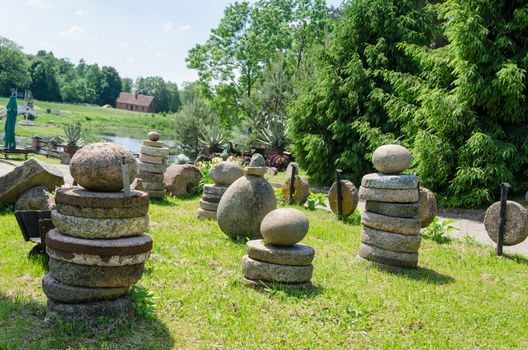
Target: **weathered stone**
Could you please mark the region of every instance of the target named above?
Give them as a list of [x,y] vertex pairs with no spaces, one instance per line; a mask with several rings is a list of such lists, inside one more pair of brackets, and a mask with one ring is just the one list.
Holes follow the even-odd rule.
[[[304,178],[296,174],[294,182],[294,192],[292,198],[294,204],[298,204],[300,205],[304,204],[307,200],[310,194],[310,190],[308,181]],[[289,200],[290,192],[290,188],[291,178],[287,178],[282,186],[282,192],[283,198],[287,201]]]
[[270,176],[274,176],[278,174],[278,172],[277,168],[273,167],[267,167],[267,174],[272,175]]
[[410,235],[418,234],[420,230],[420,221],[416,219],[394,217],[382,215],[365,211],[362,215],[362,219],[361,221],[363,225],[379,230],[384,231],[403,234],[412,234]]
[[199,208],[197,211],[197,218],[199,219],[216,220],[217,212],[215,211],[203,210],[205,209]]
[[169,155],[169,149],[167,148],[151,147],[142,145],[140,148],[140,153],[146,155],[158,157],[165,157]]
[[394,203],[413,203],[418,202],[419,197],[419,193],[418,189],[403,189],[399,190],[395,189],[378,189],[372,188],[360,187],[359,194],[359,198],[368,201],[376,201]]
[[419,211],[419,207],[418,203],[393,203],[373,201],[366,201],[365,208],[367,211],[383,215],[395,217],[410,218],[417,218]]
[[361,242],[371,246],[392,251],[411,253],[417,253],[420,246],[421,240],[421,235],[419,234],[412,235],[406,234],[400,234],[382,231],[374,229],[364,226],[362,231]]
[[244,277],[251,280],[273,281],[287,283],[297,283],[306,282],[311,279],[313,271],[313,265],[301,266],[294,266],[274,264],[254,260],[244,254],[242,261],[242,269]]
[[143,182],[143,186],[146,192],[147,191],[163,191],[164,189],[164,184],[161,182],[145,182],[147,181]]
[[362,187],[384,189],[417,189],[420,182],[421,182],[420,178],[416,176],[411,174],[393,175],[389,175],[381,173],[371,173],[363,176],[361,185]]
[[244,174],[246,175],[259,176],[263,176],[266,174],[267,170],[267,168],[265,167],[248,167],[244,168]]
[[311,264],[315,254],[315,250],[309,246],[301,244],[295,244],[287,247],[274,245],[261,240],[249,240],[246,244],[247,255],[254,260],[275,264],[295,266],[307,266]]
[[153,156],[142,154],[140,154],[139,159],[141,162],[146,163],[155,164],[159,164],[164,165],[166,161],[166,158],[164,157]]
[[150,199],[163,199],[165,195],[165,191],[164,190],[162,191],[147,191],[148,194]]
[[155,173],[142,171],[140,170],[138,174],[138,177],[142,179],[145,182],[163,182],[163,177],[164,179],[163,173]]
[[86,218],[64,215],[55,210],[51,212],[52,222],[61,233],[75,237],[91,239],[127,237],[141,235],[148,229],[149,220],[148,215],[134,218],[118,219],[100,219]]
[[55,259],[50,257],[49,262],[49,274],[54,278],[65,284],[76,286],[95,288],[118,287],[128,287],[136,283],[142,276],[144,269],[144,263],[133,265],[117,266],[107,267],[92,265],[81,265]]
[[263,219],[260,226],[260,231],[263,238],[268,242],[274,245],[285,246],[291,246],[301,241],[306,235],[309,229],[309,225],[307,217],[299,210],[291,208],[279,208],[281,209],[276,209],[267,214]]
[[273,188],[265,178],[257,176],[244,176],[233,183],[224,194],[221,199],[217,210],[217,217],[219,226],[224,233],[232,238],[240,237],[261,238],[260,227],[262,220],[266,215],[277,207],[276,200]]
[[314,288],[313,284],[309,281],[308,282],[296,283],[289,283],[271,282],[267,281],[253,280],[245,278],[243,278],[243,283],[245,286],[257,289],[269,288],[270,287],[272,283],[277,283],[281,288],[292,289],[299,289]]
[[0,205],[15,202],[18,197],[26,191],[36,186],[43,186],[50,190],[55,190],[55,188],[63,185],[64,181],[62,173],[58,169],[32,158],[22,164],[16,167],[11,171],[0,177]]
[[188,164],[174,164],[168,167],[164,175],[164,185],[166,191],[175,196],[182,196],[191,194],[198,185],[202,177],[200,170],[196,166]]
[[217,185],[205,184],[203,190],[204,194],[217,195],[221,196],[225,193],[229,186],[225,185]]
[[199,204],[202,209],[216,212],[218,208],[218,203],[212,203],[202,200],[200,200]]
[[[56,203],[56,210],[61,214],[76,217],[96,219],[121,219],[142,217],[148,214],[148,206],[138,207],[110,208],[96,208],[77,206],[73,206],[68,204]],[[145,193],[145,197],[148,198],[148,197]]]
[[167,168],[165,164],[153,164],[149,163],[139,162],[138,164],[140,172],[147,172],[151,173],[160,174],[164,173],[166,169]]
[[411,165],[412,161],[412,157],[409,151],[405,147],[398,145],[391,144],[393,145],[385,145],[380,147],[375,150],[372,157],[372,161],[375,168],[380,172],[386,174],[398,174],[407,169]]
[[[344,216],[348,216],[354,213],[359,201],[358,196],[358,192],[356,188],[352,182],[347,180],[341,180],[342,198],[342,213]],[[331,209],[334,213],[338,213],[338,205],[337,200],[338,196],[337,189],[337,180],[331,187],[328,193],[329,204]]]
[[58,317],[65,321],[76,322],[83,324],[97,325],[98,319],[104,319],[123,320],[132,317],[133,313],[132,301],[128,295],[115,299],[85,303],[72,304],[64,303],[58,303],[48,298],[46,312],[46,318]]
[[220,200],[222,196],[221,195],[217,195],[207,194],[204,193],[202,196],[202,200],[211,203],[219,203]]
[[140,191],[144,191],[143,182],[143,181],[141,178],[137,177],[135,178],[131,185],[131,189],[134,190]]
[[152,240],[150,236],[145,235],[116,239],[82,239],[61,234],[58,230],[55,229],[48,232],[46,239],[46,250],[49,256],[56,259],[83,265],[112,266],[119,266],[140,264],[146,261],[150,255],[152,247]]
[[147,136],[150,141],[159,141],[160,137],[160,134],[158,132],[152,131],[150,132],[149,132]]
[[142,143],[143,146],[159,148],[168,148],[166,144],[162,142],[146,140],[143,140]]
[[85,303],[103,300],[113,299],[121,296],[127,293],[130,287],[98,288],[78,287],[65,284],[53,278],[50,274],[46,274],[42,280],[42,287],[44,292],[48,298],[55,302],[71,304],[74,303]]
[[15,210],[19,211],[24,210],[49,210],[48,205],[48,201],[47,188],[43,186],[35,186],[28,190],[23,193],[18,199],[15,206]]
[[251,167],[266,167],[266,162],[264,158],[261,154],[255,153],[251,158],[251,159],[248,166]]
[[62,188],[57,191],[55,200],[57,204],[66,204],[79,207],[98,208],[139,208],[148,209],[149,204],[148,197],[144,192],[132,190],[130,196],[126,197],[123,192],[96,192],[90,191],[77,187],[71,188]]
[[299,169],[300,169],[299,165],[295,162],[290,162],[287,167],[285,173],[285,174],[287,178],[291,178],[291,176],[292,168],[294,167],[296,168],[296,172],[297,176],[299,173]]
[[217,164],[210,169],[209,174],[212,179],[216,184],[225,185],[230,185],[239,178],[244,175],[242,168],[238,164],[231,162],[222,162]]
[[113,143],[103,142],[86,145],[80,149],[72,158],[70,162],[70,172],[76,183],[88,190],[99,192],[116,192],[123,189],[122,164],[123,159],[128,165],[130,184],[134,180],[137,174],[137,164],[133,154],[121,146]]
[[419,199],[418,203],[419,207],[419,213],[418,218],[421,223],[421,227],[424,228],[428,226],[432,223],[438,212],[438,209],[436,199],[433,193],[429,190],[425,188],[419,188]]
[[364,243],[360,243],[359,251],[358,255],[362,258],[371,261],[383,264],[397,266],[402,267],[415,268],[417,265],[418,257],[418,253],[411,253],[395,252],[371,246]]
[[[528,211],[519,203],[512,201],[507,201],[506,210],[506,221],[504,233],[504,245],[509,246],[521,243],[528,237]],[[489,237],[495,242],[497,242],[500,222],[500,202],[495,202],[486,211],[484,219],[484,224]]]

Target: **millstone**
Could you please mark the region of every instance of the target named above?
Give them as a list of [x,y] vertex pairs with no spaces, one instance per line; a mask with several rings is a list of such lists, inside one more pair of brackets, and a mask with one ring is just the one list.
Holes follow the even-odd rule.
[[165,143],[157,141],[143,140],[142,143],[143,146],[159,148],[167,148],[167,146]]
[[222,196],[221,195],[203,194],[202,199],[204,201],[212,203],[219,203],[220,200]]
[[373,201],[366,201],[365,205],[366,205],[365,209],[370,212],[371,212],[388,216],[407,218],[418,218],[419,207],[418,203],[393,203]]
[[411,235],[407,235],[377,230],[364,226],[361,235],[361,242],[374,247],[397,252],[414,253],[418,252],[420,246],[421,238],[421,234]]
[[[358,203],[358,192],[356,188],[352,182],[347,180],[341,180],[342,198],[342,214],[345,216],[349,216],[354,212],[357,207]],[[331,187],[328,193],[329,203],[331,209],[334,213],[338,213],[338,206],[337,199],[338,195],[337,190],[337,180]]]
[[389,175],[381,173],[374,173],[363,176],[361,185],[362,187],[384,189],[417,189],[420,182],[420,178],[414,175],[407,174],[401,175]]
[[136,283],[142,276],[144,269],[144,263],[132,265],[106,267],[90,265],[82,265],[71,263],[65,261],[49,258],[49,272],[51,276],[65,284],[76,286],[95,288],[118,287],[128,287]]
[[278,246],[267,243],[262,240],[251,240],[246,243],[246,247],[247,255],[254,260],[275,264],[295,266],[309,266],[312,262],[315,254],[315,250],[309,246],[301,244],[297,244],[290,246]]
[[152,156],[144,154],[140,154],[139,159],[140,161],[144,163],[159,164],[165,164],[165,157]]
[[98,238],[114,238],[134,236],[142,234],[148,229],[149,222],[148,215],[136,218],[118,219],[100,219],[84,218],[64,215],[55,210],[51,212],[52,220],[55,226],[60,232],[64,234],[81,238],[97,239]]
[[141,172],[147,172],[159,174],[163,174],[164,173],[166,169],[166,165],[162,164],[153,164],[141,162],[138,162],[138,167]]
[[[294,204],[298,204],[302,205],[306,202],[310,194],[309,184],[306,179],[298,175],[296,175],[294,179],[294,192],[292,198]],[[285,182],[283,183],[282,188],[282,194],[284,199],[288,202],[290,195],[290,186],[291,178],[287,178]]]
[[312,277],[313,269],[313,265],[303,266],[293,266],[274,264],[257,261],[252,259],[245,254],[242,261],[242,269],[244,277],[251,280],[273,281],[285,283],[300,283],[309,281]]
[[143,181],[147,182],[162,183],[163,181],[163,173],[156,173],[140,171],[138,173],[138,178],[141,178]]
[[359,198],[368,201],[373,201],[403,203],[413,203],[418,202],[419,197],[419,193],[418,189],[404,189],[400,190],[392,189],[378,189],[372,188],[360,187],[359,194]]
[[128,292],[129,287],[103,288],[96,288],[78,287],[65,284],[57,280],[47,273],[42,280],[42,287],[45,294],[49,299],[59,303],[84,303],[102,300],[106,300],[120,297]]
[[133,314],[132,302],[129,296],[124,296],[116,299],[107,300],[88,303],[71,304],[63,303],[57,303],[50,299],[47,300],[46,318],[56,317],[57,316],[67,321],[72,321],[91,324],[95,324],[99,318],[119,320],[131,318]]
[[415,268],[417,265],[418,257],[418,253],[409,253],[395,252],[367,245],[361,242],[358,255],[362,258],[371,261],[388,265],[404,267]]
[[[512,201],[507,201],[506,212],[506,221],[504,235],[504,245],[508,246],[522,243],[528,236],[528,211],[519,203]],[[500,220],[500,202],[496,202],[487,209],[484,219],[485,228],[490,238],[497,243]]]
[[419,213],[418,217],[421,223],[421,227],[424,228],[428,226],[432,223],[438,212],[437,203],[434,194],[429,190],[425,188],[419,188],[419,199],[418,203],[419,207]]
[[200,207],[197,211],[197,217],[198,219],[215,220],[217,215],[216,211],[213,211],[205,210],[201,208]]
[[[252,280],[247,278],[243,278],[243,283],[245,286],[257,289],[268,288],[271,286],[271,283],[267,281]],[[313,284],[309,281],[308,282],[296,283],[289,283],[271,282],[273,283],[277,283],[282,288],[291,289],[295,289],[314,288]]]
[[[148,206],[138,207],[109,208],[96,208],[76,206],[68,205],[69,204],[56,203],[56,209],[60,214],[77,217],[96,219],[124,219],[129,218],[142,217],[148,214]],[[144,197],[148,198],[146,193]]]
[[143,181],[143,186],[145,191],[163,191],[164,189],[164,187],[163,182],[151,182]]
[[169,149],[167,148],[151,147],[142,145],[140,149],[140,153],[142,154],[159,157],[165,157],[169,155]]
[[153,199],[163,199],[165,195],[165,191],[152,191],[150,190],[146,192],[148,193],[150,198]]
[[365,226],[379,230],[389,232],[404,234],[414,235],[420,233],[420,221],[416,219],[403,218],[393,217],[372,213],[367,211],[363,213],[361,222]]
[[199,204],[201,209],[212,211],[214,211],[216,212],[218,208],[218,203],[212,203],[202,200],[200,200]]
[[203,192],[204,190],[204,194],[213,195],[217,195],[222,196],[229,187],[230,186],[224,185],[218,185],[206,184],[208,185],[204,185]]
[[385,145],[377,148],[374,152],[372,156],[372,162],[375,168],[380,172],[386,174],[397,174],[405,170],[411,165],[412,161],[412,157],[409,151],[405,147],[398,145],[392,144],[390,145]]
[[141,191],[131,190],[131,197],[125,197],[124,192],[97,192],[89,191],[79,187],[74,187],[72,188],[62,188],[57,191],[55,201],[58,204],[66,204],[79,207],[100,208],[146,208],[148,212],[149,203],[147,194]]

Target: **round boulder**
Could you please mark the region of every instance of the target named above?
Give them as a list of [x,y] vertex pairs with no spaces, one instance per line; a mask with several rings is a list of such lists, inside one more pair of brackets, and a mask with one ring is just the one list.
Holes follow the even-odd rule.
[[239,178],[244,175],[242,168],[235,163],[231,162],[220,162],[210,169],[209,174],[212,179],[216,184],[225,185],[230,185]]
[[[503,245],[509,246],[518,244],[524,241],[528,236],[528,211],[519,203],[512,201],[507,201],[506,212],[506,220]],[[496,202],[490,206],[485,213],[484,222],[486,230],[490,238],[495,242],[497,242],[500,222],[500,202]]]
[[[358,192],[356,188],[352,182],[347,180],[341,180],[342,200],[342,214],[345,216],[349,216],[354,212],[357,207],[359,199],[358,196]],[[329,202],[331,210],[336,214],[338,210],[337,196],[338,198],[337,187],[337,180],[331,187],[328,193]]]
[[159,141],[160,137],[159,133],[154,131],[150,131],[152,132],[149,132],[147,136],[150,141]]
[[[300,205],[304,204],[307,200],[310,194],[310,190],[308,181],[304,178],[296,174],[294,182],[294,192],[292,196],[293,202]],[[291,178],[287,178],[282,187],[283,198],[287,201],[289,200],[290,192],[290,188]]]
[[418,217],[420,221],[422,229],[428,226],[431,224],[438,213],[437,201],[433,193],[429,190],[425,188],[420,188],[419,191],[419,200],[418,198],[419,212]]
[[412,157],[409,151],[404,147],[399,145],[391,144],[382,146],[376,149],[372,157],[372,161],[375,168],[379,171],[384,174],[398,174],[405,170],[410,166],[412,161]]
[[291,208],[280,208],[272,211],[264,217],[260,226],[261,235],[269,243],[282,246],[290,246],[299,242],[305,237],[309,228],[308,218],[299,210]]
[[166,169],[163,180],[166,191],[175,196],[182,196],[190,194],[193,192],[194,188],[198,186],[202,176],[201,172],[196,166],[188,164],[173,164]]
[[123,190],[122,163],[123,159],[128,165],[129,179],[131,184],[137,175],[137,164],[133,154],[129,151],[121,146],[116,144],[105,142],[88,145],[80,149],[72,158],[70,162],[70,172],[75,181],[81,186],[89,190],[99,192],[117,192]]
[[49,210],[48,205],[48,201],[47,188],[43,186],[35,186],[24,192],[18,199],[15,206],[15,210]]

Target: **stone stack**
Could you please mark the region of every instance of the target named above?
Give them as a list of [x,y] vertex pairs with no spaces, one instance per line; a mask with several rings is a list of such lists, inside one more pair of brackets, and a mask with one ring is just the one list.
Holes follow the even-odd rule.
[[249,240],[246,245],[247,253],[242,260],[242,267],[245,285],[256,287],[262,287],[272,281],[288,287],[298,288],[311,286],[311,279],[313,270],[312,262],[315,254],[314,248],[299,243],[307,234],[309,226],[306,216],[298,210],[290,208],[272,210],[263,220],[261,224],[261,233],[265,240]]
[[122,175],[118,176],[123,158],[129,163],[130,179],[134,179],[136,171],[136,164],[133,154],[119,146],[102,143],[88,146],[82,149],[71,159],[70,170],[75,180],[84,187],[63,188],[58,190],[56,196],[56,208],[52,212],[52,219],[56,228],[48,233],[46,239],[46,250],[49,256],[49,272],[42,280],[43,289],[48,298],[47,309],[47,317],[57,315],[66,320],[94,323],[99,317],[122,319],[132,314],[131,300],[127,295],[130,286],[137,282],[143,274],[145,261],[149,258],[152,246],[152,238],[144,233],[148,228],[148,218],[149,196],[144,192],[132,190],[130,197],[124,196]]
[[221,162],[212,167],[209,172],[209,175],[215,184],[209,184],[204,186],[203,190],[203,194],[197,214],[198,214],[198,219],[205,219],[216,220],[217,211],[220,200],[227,189],[231,184],[244,175],[242,168],[235,163],[229,162]]
[[358,256],[382,267],[388,267],[392,269],[407,268],[416,268],[418,260],[418,251],[421,242],[420,229],[421,225],[419,217],[419,184],[421,180],[416,175],[405,175],[399,174],[411,165],[412,158],[408,150],[400,145],[386,145],[378,148],[373,155],[373,165],[381,173],[368,174],[363,177],[359,195],[360,199],[366,200],[366,210],[362,216],[363,228]]
[[156,132],[148,132],[148,140],[144,140],[140,149],[139,166],[139,172],[138,176],[142,181],[143,187],[151,199],[163,199],[164,195],[164,185],[163,181],[166,168],[166,159],[169,154],[169,148],[163,143],[159,141],[160,135]]

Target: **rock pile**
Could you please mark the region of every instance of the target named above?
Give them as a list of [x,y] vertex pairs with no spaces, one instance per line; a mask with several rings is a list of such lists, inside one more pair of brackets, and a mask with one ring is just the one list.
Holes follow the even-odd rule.
[[242,268],[245,282],[247,286],[258,287],[263,286],[270,282],[277,282],[290,287],[302,287],[311,286],[311,279],[313,271],[312,263],[315,253],[313,248],[299,243],[307,234],[309,226],[306,216],[301,212],[292,208],[284,208],[271,211],[261,222],[261,233],[265,240],[249,240],[246,245],[247,253],[242,260]]
[[416,175],[401,175],[400,173],[409,167],[412,159],[408,149],[398,145],[386,145],[378,148],[373,155],[373,163],[375,168],[382,173],[366,174],[363,178],[359,193],[360,198],[366,200],[366,210],[362,216],[363,229],[359,251],[359,257],[381,265],[380,266],[413,268],[417,266],[418,258],[418,251],[421,241],[420,231],[421,223],[419,217],[419,184],[421,180]]
[[149,195],[150,198],[155,199],[162,199],[164,196],[164,185],[163,180],[166,167],[166,158],[169,154],[169,148],[163,143],[159,141],[159,134],[152,131],[148,133],[148,140],[144,140],[140,149],[139,166],[139,172],[138,176],[141,180],[143,188]]
[[[132,190],[130,198],[124,195],[122,178],[107,176],[103,187],[113,189],[112,191],[98,192],[88,189],[101,186],[101,182],[96,183],[94,178],[80,171],[77,167],[82,159],[91,159],[90,164],[100,171],[106,171],[110,174],[115,174],[121,167],[122,156],[131,157],[131,164],[136,164],[131,153],[119,147],[100,145],[88,149],[89,155],[84,148],[75,155],[70,163],[72,176],[79,183],[83,183],[85,187],[61,188],[56,195],[56,209],[52,211],[52,219],[56,228],[48,233],[46,239],[46,250],[49,256],[49,272],[42,280],[43,289],[48,298],[47,309],[47,317],[57,315],[65,319],[93,323],[100,317],[120,319],[132,313],[131,302],[127,294],[128,289],[142,277],[145,260],[150,256],[152,245],[152,238],[144,233],[148,228],[148,216],[149,196],[144,192]],[[90,173],[90,168],[83,169]]]
[[209,172],[209,175],[214,182],[214,185],[210,184],[204,186],[202,199],[200,202],[200,207],[198,210],[198,219],[205,219],[216,220],[217,211],[220,200],[227,189],[230,185],[244,175],[242,168],[236,164],[231,162],[221,162],[212,167]]

